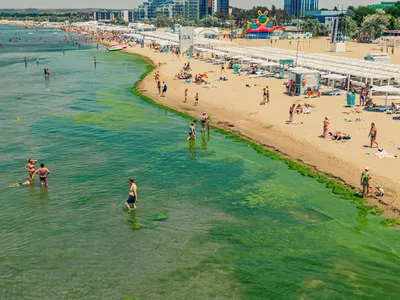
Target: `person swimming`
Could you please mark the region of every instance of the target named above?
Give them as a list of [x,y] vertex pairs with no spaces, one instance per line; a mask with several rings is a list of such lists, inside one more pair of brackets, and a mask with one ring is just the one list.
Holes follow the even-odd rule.
[[39,174],[40,180],[40,184],[42,188],[45,184],[45,186],[48,187],[48,181],[47,177],[50,173],[50,171],[46,168],[45,168],[43,163],[42,162],[39,169],[35,171],[35,174]]
[[35,164],[37,161],[38,160],[34,160],[30,158],[28,161],[28,165],[27,163],[24,168],[29,172],[29,177],[31,181],[33,181],[35,173]]

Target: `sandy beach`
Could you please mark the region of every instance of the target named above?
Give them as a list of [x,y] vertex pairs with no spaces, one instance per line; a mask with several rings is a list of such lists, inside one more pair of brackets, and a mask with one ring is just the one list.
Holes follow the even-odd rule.
[[[210,83],[207,87],[174,79],[174,75],[178,74],[188,59],[179,58],[174,55],[156,52],[148,48],[132,47],[124,51],[143,56],[160,65],[155,71],[144,79],[139,86],[139,90],[145,95],[160,103],[194,116],[200,116],[203,111],[212,116],[212,123],[217,126],[226,128],[290,157],[314,167],[318,170],[356,187],[360,187],[360,175],[365,167],[369,166],[372,179],[371,186],[379,185],[385,189],[386,195],[378,200],[374,198],[369,199],[370,205],[377,205],[386,210],[385,217],[399,217],[400,201],[397,196],[400,192],[400,161],[398,157],[379,159],[375,154],[378,149],[369,147],[369,140],[368,136],[371,122],[375,122],[379,131],[377,138],[381,148],[396,157],[400,153],[397,148],[400,144],[397,133],[400,129],[400,122],[394,120],[392,115],[373,112],[351,113],[351,108],[345,108],[345,96],[324,96],[314,99],[305,99],[301,97],[290,97],[285,94],[284,80],[272,79],[252,79],[247,76],[236,76],[231,69],[222,74],[229,79],[225,82],[220,82],[221,71],[220,66],[194,59],[190,60],[193,75],[202,72],[207,73]],[[340,131],[351,135],[351,140],[337,142],[320,138],[323,127],[322,123],[325,116],[329,116],[330,122],[329,131]],[[287,125],[289,106],[294,103],[304,104],[306,102],[317,106],[310,109],[311,113],[296,115],[295,120],[304,123]],[[165,98],[159,96],[153,74],[157,69],[161,72],[161,80],[168,84],[168,92]],[[263,106],[258,105],[262,98],[262,89],[269,85],[271,102]],[[313,48],[321,53],[325,52],[325,39],[311,40]],[[357,58],[361,58],[363,52],[350,51],[339,55]],[[279,41],[276,46],[289,48],[289,41]],[[199,93],[199,106],[194,106],[195,93]],[[188,103],[184,103],[184,91],[187,87],[188,91]],[[374,45],[362,45],[366,53]],[[266,41],[247,42],[260,45]],[[364,118],[363,122],[355,122],[356,118]],[[348,49],[356,46],[351,43]],[[187,131],[183,131],[183,138]]]

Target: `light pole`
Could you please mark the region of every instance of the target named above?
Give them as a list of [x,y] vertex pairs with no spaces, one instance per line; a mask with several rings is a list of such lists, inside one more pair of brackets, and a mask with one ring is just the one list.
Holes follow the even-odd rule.
[[298,55],[299,49],[300,41],[301,40],[297,41],[297,45],[296,58],[296,66],[297,68],[298,59]]

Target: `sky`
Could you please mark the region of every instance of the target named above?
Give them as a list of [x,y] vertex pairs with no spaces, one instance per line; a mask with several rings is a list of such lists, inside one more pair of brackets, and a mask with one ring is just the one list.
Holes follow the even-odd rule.
[[[61,0],[0,0],[0,8],[30,8],[28,7],[37,8],[135,8],[144,1],[142,0],[67,0],[69,1]],[[382,2],[378,0],[320,0],[320,8],[332,8],[337,5],[341,7],[343,4],[345,8],[349,5],[357,6],[378,3]],[[248,8],[259,5],[264,6],[270,6],[273,4],[277,7],[283,7],[283,0],[276,1],[272,0],[230,0],[230,4],[237,7]]]

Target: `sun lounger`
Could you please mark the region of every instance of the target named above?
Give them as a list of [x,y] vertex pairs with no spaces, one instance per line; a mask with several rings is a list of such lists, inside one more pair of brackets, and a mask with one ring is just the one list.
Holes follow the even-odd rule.
[[335,89],[330,91],[324,92],[322,92],[322,95],[327,96],[338,96],[346,94],[344,93],[346,92],[338,89]]
[[392,106],[377,106],[375,107],[365,107],[364,109],[365,111],[378,112],[384,112],[392,108],[390,107]]

